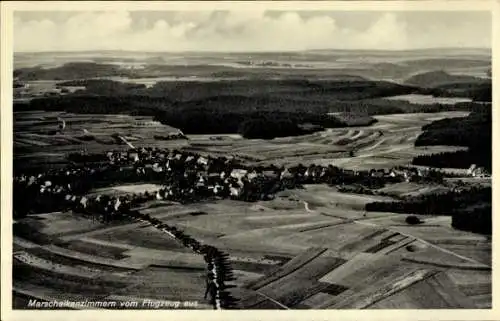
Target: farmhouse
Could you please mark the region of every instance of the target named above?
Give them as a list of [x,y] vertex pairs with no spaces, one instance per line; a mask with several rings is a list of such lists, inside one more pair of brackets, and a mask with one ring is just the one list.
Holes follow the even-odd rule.
[[476,164],[472,164],[469,169],[468,168],[467,174],[473,177],[481,178],[485,177],[489,177],[489,173],[482,167],[477,167],[477,165]]

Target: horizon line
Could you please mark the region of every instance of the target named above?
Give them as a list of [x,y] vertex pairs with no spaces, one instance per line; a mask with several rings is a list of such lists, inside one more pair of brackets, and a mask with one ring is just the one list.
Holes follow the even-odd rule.
[[222,53],[280,53],[284,52],[289,53],[293,53],[321,51],[342,51],[346,52],[353,51],[363,51],[386,52],[403,52],[416,51],[439,50],[492,50],[492,47],[429,47],[425,48],[397,49],[346,49],[326,48],[295,50],[245,50],[241,51],[227,50],[216,51],[212,50],[191,50],[169,51],[132,50],[116,49],[107,49],[99,50],[101,49],[79,50],[63,50],[57,51],[53,50],[43,51],[13,51],[13,54],[37,54],[60,53],[87,53],[110,52],[120,52],[143,53]]

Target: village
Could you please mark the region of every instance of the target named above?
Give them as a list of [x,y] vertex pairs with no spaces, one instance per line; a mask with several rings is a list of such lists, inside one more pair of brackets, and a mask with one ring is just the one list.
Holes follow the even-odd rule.
[[[130,182],[157,182],[165,186],[154,194],[157,199],[174,200],[187,200],[191,197],[228,197],[247,201],[271,198],[275,192],[284,188],[292,189],[302,184],[344,184],[362,182],[368,185],[382,185],[386,182],[417,181],[441,182],[444,175],[437,170],[406,167],[399,166],[389,170],[378,170],[362,171],[346,170],[330,165],[325,167],[316,165],[305,166],[300,164],[294,167],[260,166],[247,166],[238,162],[233,158],[204,156],[173,150],[163,150],[156,148],[142,148],[123,152],[109,152],[104,155],[76,155],[75,159],[79,159],[83,166],[77,166],[66,169],[50,170],[46,173],[29,176],[22,174],[15,177],[13,182],[27,186],[40,186],[39,193],[64,194],[76,189],[70,184],[75,181],[75,176],[79,177],[78,184],[95,184],[94,180],[106,180],[107,175],[118,176],[118,181],[128,180]],[[101,160],[90,165],[87,160]],[[478,171],[471,170],[471,177]]]

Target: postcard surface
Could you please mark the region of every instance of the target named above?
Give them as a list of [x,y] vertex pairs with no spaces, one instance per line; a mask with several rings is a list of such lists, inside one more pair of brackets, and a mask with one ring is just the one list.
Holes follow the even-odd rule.
[[494,101],[493,96],[495,2],[390,2],[164,2],[13,2],[2,5],[2,320],[45,319],[195,319],[312,319],[359,320],[496,320],[493,296],[493,243]]

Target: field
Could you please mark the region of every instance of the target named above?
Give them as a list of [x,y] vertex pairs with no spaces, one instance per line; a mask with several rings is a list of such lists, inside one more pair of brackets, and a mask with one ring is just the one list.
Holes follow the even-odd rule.
[[[414,147],[424,125],[443,118],[466,117],[475,107],[477,92],[484,93],[490,79],[484,78],[491,66],[489,52],[470,50],[451,54],[431,51],[406,53],[321,51],[295,54],[256,53],[250,62],[245,54],[214,54],[177,56],[150,53],[139,58],[128,52],[86,53],[77,59],[53,54],[19,54],[16,60],[16,77],[27,96],[50,95],[48,110],[71,110],[75,112],[29,110],[29,103],[14,110],[14,169],[16,174],[75,165],[68,158],[69,154],[103,154],[112,150],[128,151],[132,147],[156,147],[213,156],[232,156],[246,165],[334,165],[347,172],[408,166],[416,155],[457,151],[464,147],[446,146]],[[207,263],[199,251],[189,249],[172,227],[204,245],[212,245],[227,255],[231,274],[225,282],[237,308],[260,309],[369,309],[490,308],[492,304],[492,237],[451,228],[451,216],[415,215],[423,222],[413,225],[406,223],[407,214],[365,211],[365,204],[378,201],[395,201],[403,197],[435,194],[462,185],[491,185],[491,179],[466,177],[466,169],[444,169],[458,176],[438,183],[406,182],[384,177],[385,186],[373,188],[374,195],[344,192],[343,187],[309,183],[271,195],[256,191],[265,201],[245,202],[219,196],[194,202],[175,199],[147,201],[136,208],[141,221],[104,222],[60,208],[61,212],[29,214],[14,221],[13,272],[14,308],[24,308],[30,299],[51,300],[56,299],[129,301],[182,300],[197,302],[192,308],[210,309],[214,308],[204,296],[207,278]],[[154,121],[152,116],[129,116],[167,110],[181,116],[179,122],[199,124],[181,111],[199,107],[214,115],[207,128],[223,119],[230,110],[278,112],[280,122],[290,112],[309,110],[322,115],[332,114],[352,122],[376,118],[375,124],[327,129],[306,135],[264,139],[246,139],[234,131],[193,131],[187,134],[185,139],[158,139],[180,132],[175,128]],[[154,192],[163,187],[149,177],[136,175],[133,183],[114,182],[91,190],[88,194],[116,196]],[[94,79],[83,95],[76,94],[64,104],[53,90],[61,80],[76,81],[71,90],[84,89],[80,80]],[[450,85],[460,80],[459,96],[452,98]],[[443,95],[438,98],[427,96],[430,89]],[[436,84],[428,88],[427,79],[435,76]],[[125,65],[144,66],[139,69],[117,68]],[[412,113],[413,111],[443,111],[439,113]],[[444,104],[430,110],[428,104]],[[101,207],[88,207],[100,214]]]
[[473,100],[465,98],[451,98],[445,97],[447,98],[434,97],[431,95],[423,95],[411,94],[409,95],[402,95],[398,96],[388,97],[385,99],[400,101],[407,101],[414,104],[435,104],[437,103],[442,104],[446,104],[451,105],[462,102],[469,102]]
[[[154,146],[167,148],[173,146],[182,145],[183,142],[156,140],[153,135],[167,135],[178,131],[172,128],[152,121],[152,117],[120,115],[93,115],[71,114],[60,112],[31,111],[14,113],[14,152],[15,166],[20,169],[42,167],[61,167],[69,162],[65,159],[69,153],[79,153],[83,151],[90,153],[104,153],[111,150],[125,150],[129,148],[123,141],[113,138],[112,134],[119,134],[123,136],[131,143],[140,146]],[[66,126],[63,133],[54,133],[61,122],[57,118],[64,119]]]
[[[304,136],[276,138],[271,140],[245,139],[238,135],[188,135],[189,140],[155,140],[154,135],[166,135],[176,132],[176,129],[152,122],[149,117],[135,117],[123,115],[85,115],[37,112],[15,112],[14,117],[15,136],[14,140],[16,167],[61,166],[66,163],[65,158],[68,153],[85,151],[95,153],[113,150],[126,150],[127,145],[110,137],[115,133],[119,133],[138,146],[154,146],[162,148],[176,148],[203,154],[220,155],[232,155],[253,164],[278,164],[286,165],[299,163],[325,165],[330,164],[350,169],[359,169],[386,168],[398,165],[408,165],[414,156],[423,154],[458,150],[463,148],[444,146],[414,147],[413,143],[421,132],[421,126],[441,118],[467,116],[466,112],[447,112],[428,114],[409,114],[376,116],[378,122],[371,126],[331,129]],[[48,131],[57,129],[59,122],[56,117],[62,117],[67,123],[63,134],[48,135]],[[85,129],[96,138],[89,141],[83,139]],[[221,137],[215,141],[210,137]],[[51,146],[50,153],[45,147]],[[354,152],[353,158],[348,154]]]
[[[211,244],[228,253],[235,277],[231,291],[241,308],[263,309],[344,308],[428,308],[491,307],[491,241],[486,237],[451,229],[449,217],[431,216],[422,217],[424,224],[409,227],[401,214],[364,211],[364,205],[369,202],[392,199],[388,197],[343,193],[325,185],[308,185],[302,190],[283,191],[275,200],[253,204],[227,200],[189,205],[176,205],[156,202],[142,208],[141,212],[165,220],[199,240]],[[76,289],[74,283],[97,276],[99,280],[86,286],[81,292],[91,297],[124,300],[131,291],[140,299],[174,299],[172,292],[186,300],[199,301],[198,308],[210,307],[203,298],[204,285],[203,276],[205,266],[202,258],[188,251],[174,240],[151,227],[137,223],[108,226],[68,213],[52,213],[27,218],[20,221],[48,237],[48,244],[32,244],[22,236],[15,239],[15,246],[20,268],[39,281],[33,282],[21,275],[14,274],[14,289],[19,303],[23,297],[52,298],[60,288]],[[57,125],[57,114],[33,113],[16,114],[16,148],[22,146],[23,153],[16,154],[18,164],[23,164],[22,160],[39,160],[46,147],[36,146],[42,143],[51,144],[50,159],[83,149],[94,152],[126,148],[116,142],[107,144],[97,141],[76,141],[83,127],[104,141],[116,130],[138,139],[131,142],[146,146],[177,148],[215,155],[236,155],[250,163],[265,164],[331,164],[350,169],[384,168],[408,164],[416,154],[456,150],[448,146],[414,147],[413,143],[424,125],[436,119],[465,116],[462,112],[377,116],[378,122],[372,126],[329,130],[305,136],[260,140],[246,140],[236,135],[221,135],[219,140],[210,139],[210,135],[190,135],[187,141],[154,141],[152,133],[168,133],[176,130],[165,126],[141,127],[146,119],[112,115],[100,116],[64,114],[67,130],[61,137],[39,134]],[[412,183],[399,183],[385,186],[381,191],[395,196],[431,193],[444,188]],[[92,193],[108,194],[153,191],[160,187],[153,184],[139,184],[102,188]],[[478,282],[465,281],[465,274],[475,278],[476,273],[482,277]],[[30,137],[33,144],[27,144],[26,137]]]
[[161,186],[154,184],[135,184],[133,185],[120,185],[111,187],[101,188],[95,190],[90,193],[90,195],[94,195],[98,194],[105,195],[118,195],[122,194],[124,195],[132,193],[137,193],[154,192],[158,190]]
[[[408,165],[414,156],[423,154],[458,150],[462,148],[444,146],[414,147],[413,143],[421,132],[421,126],[435,120],[450,117],[462,117],[468,114],[463,112],[443,112],[430,114],[410,114],[375,116],[378,122],[371,126],[336,129],[331,129],[309,135],[295,137],[277,138],[269,141],[228,139],[220,144],[195,145],[196,150],[213,152],[230,153],[251,159],[260,164],[268,164],[272,163],[286,165],[301,163],[308,164],[326,165],[330,164],[349,169],[369,169],[386,168],[399,165]],[[193,137],[190,143],[194,145],[197,137]],[[352,151],[355,153],[352,158],[348,153]]]
[[[411,226],[404,224],[404,215],[391,213],[363,213],[359,205],[370,201],[370,196],[340,193],[328,187],[306,186],[305,190],[295,193],[283,192],[274,200],[255,204],[229,200],[183,206],[171,205],[142,209],[152,216],[168,220],[170,224],[182,229],[195,238],[213,245],[227,252],[236,277],[231,293],[240,300],[239,307],[256,309],[271,307],[280,309],[323,308],[430,308],[487,307],[491,305],[491,241],[484,236],[453,230],[450,226],[449,217],[425,216],[423,225]],[[53,241],[58,244],[38,245],[19,237],[14,240],[17,249],[15,257],[22,269],[30,271],[28,275],[40,281],[31,281],[24,275],[14,275],[16,293],[23,294],[28,287],[32,296],[47,298],[54,294],[54,289],[70,286],[71,282],[98,276],[94,283],[88,283],[80,293],[102,298],[126,297],[132,290],[134,298],[147,299],[174,299],[172,292],[186,300],[199,300],[199,307],[207,306],[202,297],[204,263],[201,257],[189,252],[175,241],[151,227],[140,223],[122,224],[110,227],[96,222],[94,228],[82,230],[80,224],[73,224],[73,231],[68,228]],[[80,221],[76,216],[66,213],[51,217],[53,224],[67,224]],[[205,215],[189,215],[195,211]],[[46,228],[41,233],[51,233]]]

